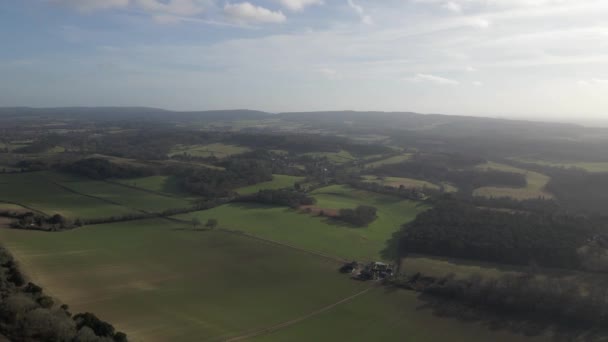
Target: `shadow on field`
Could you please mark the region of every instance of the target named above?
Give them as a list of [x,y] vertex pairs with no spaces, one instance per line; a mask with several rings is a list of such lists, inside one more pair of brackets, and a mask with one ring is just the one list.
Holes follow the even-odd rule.
[[[557,323],[549,320],[543,317],[534,316],[524,317],[505,314],[494,313],[490,311],[465,305],[459,302],[446,299],[426,294],[419,294],[418,299],[424,303],[415,309],[419,311],[430,310],[436,317],[455,319],[465,323],[479,325],[493,331],[506,331],[527,337],[544,336],[551,336],[553,341],[563,342],[570,341],[579,341],[592,342],[608,341],[608,329],[604,328],[592,328],[573,325],[567,321]],[[390,288],[386,291],[399,291],[399,289],[394,288]]]

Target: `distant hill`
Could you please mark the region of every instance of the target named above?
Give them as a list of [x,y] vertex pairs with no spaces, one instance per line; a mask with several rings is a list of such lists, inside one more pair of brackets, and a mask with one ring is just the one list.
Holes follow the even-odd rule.
[[76,107],[54,108],[9,107],[0,108],[0,117],[45,117],[68,118],[81,118],[101,120],[130,120],[134,119],[141,120],[174,120],[178,121],[199,120],[217,121],[252,120],[266,118],[272,114],[260,111],[246,110],[222,110],[200,111],[172,111],[155,108],[137,107]]

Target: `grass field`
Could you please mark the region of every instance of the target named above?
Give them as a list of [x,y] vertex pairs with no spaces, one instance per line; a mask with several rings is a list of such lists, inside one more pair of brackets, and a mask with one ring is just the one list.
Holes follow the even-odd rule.
[[380,184],[385,186],[398,187],[402,185],[406,188],[410,189],[413,188],[420,188],[439,189],[438,185],[423,180],[419,180],[410,178],[390,177],[386,177],[379,179],[375,176],[367,175],[369,176],[364,176],[365,182],[371,182]]
[[150,191],[166,194],[170,196],[178,196],[186,198],[191,197],[191,195],[182,191],[179,186],[175,177],[169,176],[150,176],[146,177],[134,178],[113,180],[118,183]]
[[574,168],[578,168],[583,169],[589,172],[596,173],[608,172],[608,162],[595,162],[575,161],[577,162],[569,161],[559,162],[551,161],[547,161],[539,159],[526,159],[517,158],[513,160],[529,163],[550,166],[555,167]]
[[301,181],[305,179],[304,177],[299,177],[283,175],[277,175],[275,174],[272,181],[265,182],[246,187],[240,188],[236,190],[239,194],[244,195],[255,193],[261,190],[272,189],[293,188],[294,184]]
[[386,246],[386,242],[401,225],[414,219],[417,214],[427,208],[419,203],[341,186],[331,186],[316,190],[312,194],[317,200],[316,206],[329,209],[352,208],[362,204],[372,205],[378,208],[378,219],[367,227],[357,228],[342,224],[331,219],[311,215],[286,208],[251,204],[230,204],[204,211],[182,215],[178,217],[187,220],[197,216],[203,223],[210,218],[218,219],[221,227],[241,231],[265,238],[289,244],[297,247],[346,259],[372,260],[381,258],[380,253]]
[[88,180],[82,180],[78,181],[62,182],[60,184],[79,193],[117,203],[126,207],[151,212],[162,212],[163,210],[175,208],[185,208],[191,206],[190,200],[185,199],[160,195],[102,181]]
[[218,158],[224,158],[228,157],[232,155],[241,154],[250,151],[249,148],[240,146],[223,144],[219,143],[204,145],[175,145],[169,155],[169,157],[176,155],[185,154],[190,155],[196,157],[210,157],[214,156]]
[[35,173],[11,174],[4,174],[0,175],[0,201],[6,201],[20,204],[51,215],[52,214],[58,213],[71,218],[80,218],[84,219],[101,218],[135,213],[136,212],[125,207],[108,203],[101,200],[79,195],[69,191],[49,181],[45,177],[46,173],[39,172]]
[[377,288],[365,294],[321,314],[284,329],[254,338],[251,340],[268,342],[275,341],[405,341],[425,342],[452,341],[458,342],[481,341],[507,342],[516,341],[550,341],[549,335],[534,338],[505,331],[492,331],[477,322],[465,322],[435,316],[425,302],[419,299],[416,293],[408,291]]
[[188,341],[219,340],[270,326],[304,315],[331,304],[362,290],[368,284],[350,281],[336,271],[339,264],[307,253],[224,232],[179,230],[182,225],[159,220],[148,220],[95,226],[54,234],[31,231],[0,229],[0,238],[19,261],[28,275],[51,295],[70,305],[72,312],[90,311],[112,322],[118,329],[127,331],[131,341]]
[[508,172],[519,173],[525,175],[528,183],[526,187],[520,188],[496,187],[483,187],[475,190],[474,195],[486,197],[509,197],[517,199],[530,199],[542,197],[545,198],[552,198],[554,195],[544,190],[551,178],[542,174],[506,165],[492,162],[476,167],[481,170],[486,170],[490,169]]
[[2,202],[0,202],[0,210],[3,211],[9,211],[20,212],[27,211],[27,209],[22,206],[10,203]]
[[339,152],[314,152],[306,153],[303,155],[320,158],[326,157],[330,162],[337,164],[342,164],[356,160],[356,158],[351,154],[347,151],[343,150]]
[[404,162],[410,159],[411,159],[411,154],[402,154],[404,155],[395,156],[382,160],[365,164],[365,167],[371,169],[379,167],[383,165],[394,164],[396,164]]

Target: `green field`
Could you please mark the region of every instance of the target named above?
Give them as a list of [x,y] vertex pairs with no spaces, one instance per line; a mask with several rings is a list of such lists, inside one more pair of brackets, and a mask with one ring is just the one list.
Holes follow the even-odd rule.
[[0,238],[18,260],[32,280],[42,285],[49,294],[70,305],[72,312],[90,311],[112,322],[118,329],[126,331],[132,341],[188,341],[219,340],[271,326],[309,313],[336,302],[364,289],[369,284],[350,281],[336,271],[338,263],[295,250],[224,232],[180,230],[183,226],[163,220],[147,220],[94,226],[55,234],[31,231],[0,229]]
[[114,180],[115,182],[129,186],[136,187],[144,190],[156,192],[170,196],[178,196],[186,198],[191,197],[191,194],[186,193],[180,189],[176,178],[171,176],[162,176],[152,176],[136,178]]
[[537,159],[515,158],[514,160],[520,161],[522,162],[536,164],[554,167],[573,168],[577,168],[585,170],[589,172],[596,173],[608,172],[608,162],[597,162],[575,161],[568,161],[560,162]]
[[377,176],[367,175],[369,176],[363,176],[366,182],[371,182],[379,184],[398,188],[402,185],[406,188],[410,189],[413,188],[417,188],[421,189],[424,188],[435,189],[439,189],[438,185],[422,180],[414,179],[410,178],[392,177],[383,177],[379,179]]
[[133,188],[101,181],[87,180],[82,181],[62,182],[62,185],[80,193],[120,204],[126,207],[149,212],[161,212],[166,209],[183,208],[191,207],[191,202],[187,199],[165,196],[139,190]]
[[313,152],[302,154],[305,156],[320,158],[327,158],[331,162],[337,164],[342,164],[356,160],[354,156],[347,151],[343,150],[337,152]]
[[489,169],[508,172],[519,173],[525,175],[528,183],[526,187],[520,188],[498,187],[483,187],[475,190],[474,195],[485,197],[509,197],[517,199],[532,199],[541,197],[546,198],[551,198],[554,196],[544,189],[550,180],[550,177],[542,174],[502,164],[491,162],[489,163],[477,166],[478,169],[483,170],[487,170]]
[[418,298],[417,294],[410,291],[377,288],[350,301],[297,324],[252,339],[252,341],[402,341],[424,342],[451,341],[463,342],[478,341],[510,342],[515,341],[548,341],[552,340],[548,335],[534,338],[505,331],[492,331],[477,322],[464,322],[453,319],[441,318],[434,315],[431,308],[425,307],[426,303]]
[[241,154],[250,151],[249,148],[240,146],[223,144],[221,143],[214,143],[216,144],[202,145],[177,145],[173,147],[168,157],[185,154],[195,157],[201,157],[205,158],[213,156],[219,158],[224,158],[228,157],[232,155]]
[[42,172],[34,173],[10,174],[4,174],[0,175],[0,201],[4,201],[16,203],[32,208],[50,215],[57,213],[72,218],[92,219],[93,218],[103,218],[111,216],[117,216],[136,213],[134,210],[118,205],[111,204],[101,200],[80,195],[67,190],[45,178],[47,174]]
[[314,191],[312,194],[317,201],[316,206],[329,209],[353,208],[363,204],[375,206],[378,210],[378,219],[367,227],[357,228],[349,226],[328,218],[316,216],[286,208],[253,204],[228,204],[213,209],[177,216],[187,221],[196,216],[203,222],[211,218],[218,219],[221,227],[241,231],[264,238],[285,243],[305,249],[346,259],[372,260],[381,258],[380,253],[386,246],[386,242],[403,224],[413,220],[418,213],[427,208],[419,203],[341,186],[330,186]]
[[396,164],[398,164],[406,161],[411,159],[411,154],[404,154],[402,155],[394,156],[386,159],[366,164],[365,165],[366,168],[371,168],[371,169],[379,167],[383,165]]
[[243,187],[236,190],[239,194],[244,195],[256,193],[261,190],[273,189],[293,188],[294,184],[301,181],[305,179],[304,177],[299,177],[283,175],[277,175],[275,174],[272,181],[265,182],[256,184],[251,186]]

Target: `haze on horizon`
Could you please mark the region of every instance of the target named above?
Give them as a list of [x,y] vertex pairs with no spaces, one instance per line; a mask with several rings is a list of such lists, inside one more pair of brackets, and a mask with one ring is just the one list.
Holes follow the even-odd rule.
[[607,1],[586,0],[321,0],[22,0],[4,4],[0,16],[2,27],[0,34],[0,106],[143,106],[185,110],[246,108],[269,111],[356,110],[407,111],[591,123],[608,121],[608,8]]

